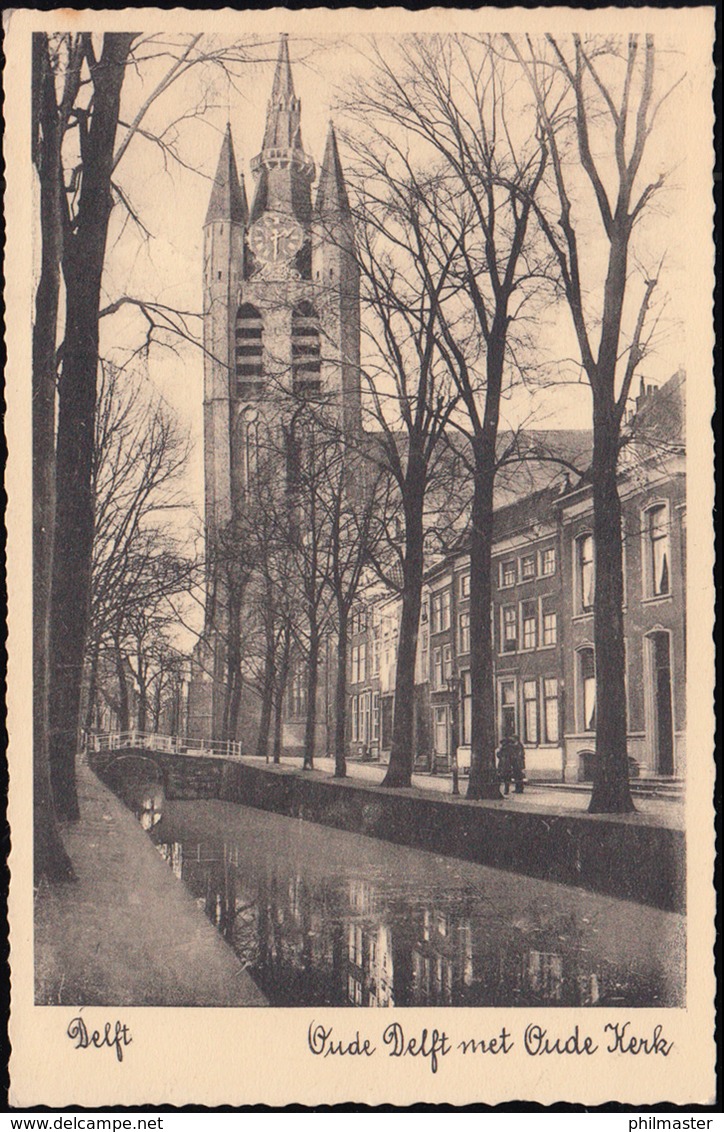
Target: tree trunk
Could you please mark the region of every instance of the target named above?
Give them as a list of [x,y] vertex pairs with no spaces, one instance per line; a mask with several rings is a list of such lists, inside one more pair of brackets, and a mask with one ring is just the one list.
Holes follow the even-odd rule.
[[142,733],[146,732],[148,707],[148,695],[147,682],[144,675],[139,672],[138,681],[139,689],[139,693],[137,717],[137,730]]
[[335,767],[334,776],[340,778],[346,777],[346,728],[347,664],[348,630],[348,609],[341,603],[338,608],[339,626],[337,644],[337,665],[335,695]]
[[403,572],[403,589],[396,673],[393,730],[389,767],[381,785],[387,787],[411,787],[413,763],[414,715],[414,682],[423,575],[423,515],[425,478],[423,472],[411,458],[407,476],[407,498],[405,502],[405,523],[406,545]]
[[85,728],[86,732],[92,731],[97,695],[97,684],[100,642],[96,640],[93,645],[88,662],[87,694],[85,718]]
[[[629,785],[625,672],[626,663],[623,627],[623,576],[621,510],[617,479],[619,425],[608,399],[594,396],[594,421],[593,480],[595,566],[594,631],[596,686],[596,753],[593,788],[589,808],[592,813],[635,812]],[[608,400],[609,404],[600,404],[600,400]]]
[[130,711],[128,686],[123,654],[118,644],[116,644],[114,652],[116,674],[118,682],[119,697],[118,702],[118,715],[119,731],[124,732],[130,730]]
[[284,631],[282,649],[277,678],[274,709],[273,752],[273,762],[278,765],[281,759],[284,701],[289,671],[291,640],[290,630],[288,624]]
[[94,531],[93,469],[100,293],[109,218],[112,206],[110,184],[121,91],[128,54],[135,35],[106,33],[101,59],[92,67],[93,105],[84,151],[83,178],[75,232],[66,239],[62,260],[66,287],[66,313],[62,371],[59,387],[59,407],[56,458],[56,514],[50,621],[50,771],[56,810],[63,819],[77,820],[79,816],[75,776],[75,761],[83,666],[90,605],[92,552]]
[[241,662],[241,602],[232,581],[229,588],[229,595],[226,698],[224,707],[223,732],[221,738],[226,741],[238,739],[238,723],[241,704],[242,681]]
[[262,693],[261,710],[256,756],[265,760],[268,756],[269,739],[275,692],[276,658],[276,641],[273,622],[270,622],[270,615],[266,614],[267,620],[264,669],[262,684]]
[[495,432],[492,437],[476,438],[473,443],[475,461],[470,560],[470,637],[471,703],[471,764],[467,795],[468,799],[499,799],[501,795],[496,766],[495,745],[494,645],[491,629],[493,518],[493,498],[495,474]]
[[317,695],[319,660],[319,650],[320,644],[318,627],[313,623],[310,627],[310,639],[308,661],[307,686],[307,711],[305,725],[303,769],[313,769],[316,737]]
[[54,466],[56,371],[55,353],[59,297],[62,238],[60,210],[60,141],[52,71],[49,62],[47,34],[35,33],[33,37],[33,99],[42,129],[42,144],[36,160],[40,181],[41,269],[37,291],[32,350],[33,540],[33,743],[34,877],[36,884],[44,877],[51,881],[71,880],[76,878],[60,836],[53,804],[49,763],[48,724],[49,660],[49,627],[55,505],[55,471]]

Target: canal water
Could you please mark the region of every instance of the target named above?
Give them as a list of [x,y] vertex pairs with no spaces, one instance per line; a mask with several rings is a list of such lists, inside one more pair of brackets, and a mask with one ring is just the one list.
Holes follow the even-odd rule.
[[684,925],[680,916],[636,904],[344,832],[295,819],[219,801],[166,801],[153,792],[144,800],[131,802],[157,848],[274,1006],[420,1006],[430,1004],[461,1006],[569,1005],[662,1006],[684,1005]]

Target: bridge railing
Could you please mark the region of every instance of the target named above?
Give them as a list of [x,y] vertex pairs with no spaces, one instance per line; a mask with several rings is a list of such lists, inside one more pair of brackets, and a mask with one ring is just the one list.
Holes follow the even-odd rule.
[[242,744],[238,741],[217,741],[193,738],[185,736],[168,735],[131,730],[101,733],[92,733],[87,736],[87,750],[99,753],[104,751],[132,749],[191,756],[242,758]]

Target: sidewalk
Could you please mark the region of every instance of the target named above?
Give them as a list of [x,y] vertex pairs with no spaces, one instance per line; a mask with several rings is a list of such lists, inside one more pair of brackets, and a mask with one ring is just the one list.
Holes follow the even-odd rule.
[[[526,785],[524,795],[512,793],[500,801],[474,803],[497,808],[556,814],[576,814],[586,816],[590,796],[586,793],[548,786]],[[684,806],[681,801],[658,798],[635,797],[636,814],[615,815],[617,820],[683,830],[685,818]],[[451,796],[452,784],[450,775],[412,774],[413,789],[426,793],[431,792]],[[375,763],[363,763],[347,760],[347,777],[376,785],[382,782],[387,766]],[[334,759],[317,756],[314,763],[314,773],[330,776],[334,774]],[[282,757],[282,765],[301,769],[301,757]],[[459,782],[460,796],[464,801],[467,790],[468,778],[461,776]],[[244,763],[261,766],[266,765],[264,761],[253,757],[244,757]],[[595,815],[596,819],[606,819],[606,815]]]
[[64,841],[76,871],[77,883],[41,887],[36,897],[35,923],[36,1003],[50,1005],[262,1006],[266,999],[183,885],[160,856],[131,812],[83,765],[77,766],[81,822],[64,827]]

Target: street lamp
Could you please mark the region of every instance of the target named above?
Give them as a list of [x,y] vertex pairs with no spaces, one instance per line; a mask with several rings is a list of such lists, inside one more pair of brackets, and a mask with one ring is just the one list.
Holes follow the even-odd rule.
[[459,730],[458,717],[460,678],[452,674],[447,681],[447,686],[450,699],[451,719],[452,772],[452,794],[458,797],[459,791],[458,751],[459,739]]

